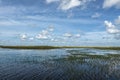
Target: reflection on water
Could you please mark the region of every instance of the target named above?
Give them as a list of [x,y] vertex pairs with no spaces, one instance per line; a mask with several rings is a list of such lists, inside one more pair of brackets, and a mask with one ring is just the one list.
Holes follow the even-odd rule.
[[80,49],[62,49],[44,50],[16,50],[4,49],[0,49],[0,80],[120,80],[120,51],[114,50],[106,50],[90,49],[86,49],[82,48]]

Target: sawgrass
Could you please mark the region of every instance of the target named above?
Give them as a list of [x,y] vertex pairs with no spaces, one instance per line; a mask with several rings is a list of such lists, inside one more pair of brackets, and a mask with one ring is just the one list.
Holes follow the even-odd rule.
[[89,46],[5,46],[1,45],[0,48],[4,48],[13,49],[55,49],[68,48],[89,48],[96,49],[109,50],[120,50],[120,47],[103,47]]

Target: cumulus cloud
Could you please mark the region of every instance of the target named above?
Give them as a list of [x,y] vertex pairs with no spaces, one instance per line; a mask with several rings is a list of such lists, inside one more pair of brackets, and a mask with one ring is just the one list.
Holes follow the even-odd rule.
[[47,35],[39,34],[35,37],[38,39],[48,39],[48,36]]
[[104,21],[106,28],[108,33],[115,34],[120,32],[119,28],[118,30],[117,27],[110,22],[108,21]]
[[[36,37],[36,39],[45,40],[49,40],[47,39],[51,40],[53,37],[53,33],[52,32],[54,31],[54,27],[52,26],[51,26],[47,27],[47,28],[40,31],[41,32],[36,35],[31,36],[31,34],[25,34],[21,33],[19,36],[21,40],[26,40],[27,39],[31,41],[33,41]],[[55,40],[54,39],[54,41],[55,41]]]
[[46,30],[42,30],[41,33],[43,35],[48,35],[50,33]]
[[48,39],[49,32],[47,30],[43,30],[35,37],[38,39]]
[[80,6],[85,6],[86,4],[87,3],[91,1],[96,1],[94,0],[46,0],[47,3],[50,3],[58,1],[60,4],[58,8],[62,10],[67,10]]
[[104,21],[106,27],[109,28],[115,28],[116,26],[111,23],[113,22],[110,22],[106,20],[107,21]]
[[112,29],[107,29],[107,33],[108,32],[112,34],[116,34],[120,32],[120,30],[114,28]]
[[120,39],[120,27],[119,23],[120,25],[119,19],[120,21],[120,17],[118,15],[118,19],[116,19],[114,23],[111,22],[106,20],[105,22],[104,20],[104,23],[106,27],[107,32],[111,34],[114,34],[116,36],[114,37],[118,39],[119,37]]
[[98,18],[102,15],[99,13],[95,13],[90,17],[94,18]]
[[20,39],[23,40],[27,39],[27,35],[25,34],[20,34]]
[[41,31],[36,37],[38,39],[46,39],[51,38],[52,34],[51,32],[55,31],[54,30],[54,28],[51,24],[50,26],[46,28],[46,29]]
[[103,7],[104,8],[109,8],[113,7],[118,8],[120,9],[120,0],[104,0]]
[[67,33],[63,34],[64,37],[71,38],[73,35],[70,33]]
[[78,33],[78,34],[66,33],[64,33],[63,36],[65,38],[72,38],[70,39],[80,38],[81,36],[82,35]]

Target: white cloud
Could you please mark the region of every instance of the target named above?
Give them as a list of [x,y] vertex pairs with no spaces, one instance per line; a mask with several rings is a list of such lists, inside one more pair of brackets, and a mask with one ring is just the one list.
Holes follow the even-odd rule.
[[96,13],[91,16],[93,18],[98,18],[102,15],[100,13]]
[[38,39],[48,39],[48,36],[40,34],[39,34],[35,37]]
[[70,9],[81,5],[81,1],[77,0],[62,0],[61,4],[60,4],[59,8],[63,10],[69,10]]
[[118,8],[120,9],[120,0],[104,0],[103,7],[104,8],[109,8],[113,7]]
[[38,39],[48,39],[49,32],[47,30],[43,30],[35,37]]
[[60,41],[57,39],[53,39],[52,37],[51,41],[56,42]]
[[79,34],[75,34],[76,39],[77,38],[80,38],[82,36]]
[[120,24],[119,26],[120,22],[119,23],[120,16],[117,17],[119,18],[115,20],[114,25],[112,22],[108,21],[104,21],[104,23],[106,27],[107,32],[111,34],[114,34],[114,36],[116,39],[120,39]]
[[20,37],[21,40],[23,40],[27,39],[27,35],[25,34],[21,34]]
[[70,33],[66,33],[62,35],[65,37],[71,38],[72,36],[72,34]]
[[38,39],[50,39],[52,37],[52,33],[50,33],[54,31],[54,27],[52,26],[50,26],[48,27],[44,30],[43,30],[36,36],[34,36]]
[[46,0],[47,3],[50,3],[58,1],[60,4],[58,8],[65,11],[66,10],[67,10],[80,6],[84,7],[82,6],[88,5],[86,3],[93,1],[96,1],[94,0]]
[[47,3],[50,3],[60,1],[58,0],[46,0]]
[[[63,36],[64,39],[68,38],[75,39],[76,38],[80,38],[81,36],[81,34],[74,34],[70,33],[67,33],[63,34],[64,38]],[[67,38],[65,38],[65,37],[66,37]]]
[[120,31],[120,30],[114,28],[112,29],[107,29],[107,32],[113,34],[119,33]]
[[118,18],[114,20],[114,23],[113,23],[109,21],[105,21],[105,25],[109,28],[115,28],[120,30],[120,16],[118,16]]
[[41,33],[43,35],[48,35],[50,33],[46,30],[42,30]]
[[108,33],[115,34],[119,33],[120,32],[119,28],[118,30],[117,27],[110,22],[108,21],[106,21],[104,22]]
[[112,24],[112,22],[106,21],[104,21],[106,27],[109,28],[115,28],[115,25]]
[[29,38],[30,42],[31,41],[35,39],[32,37]]

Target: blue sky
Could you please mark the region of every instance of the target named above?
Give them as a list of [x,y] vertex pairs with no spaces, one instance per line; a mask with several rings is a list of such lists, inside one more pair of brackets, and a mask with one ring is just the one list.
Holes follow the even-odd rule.
[[120,46],[120,0],[0,0],[0,45],[55,45],[55,46],[59,45],[84,46]]

